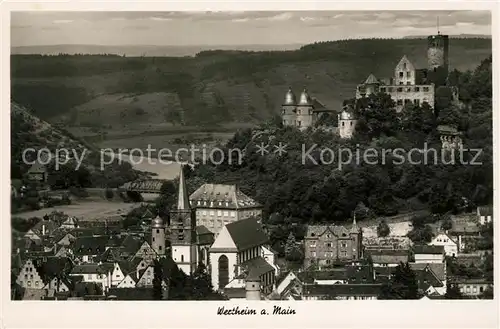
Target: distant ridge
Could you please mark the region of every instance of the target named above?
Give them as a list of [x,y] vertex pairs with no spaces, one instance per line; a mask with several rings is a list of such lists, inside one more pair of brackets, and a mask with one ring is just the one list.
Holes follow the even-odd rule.
[[[468,38],[476,38],[487,39],[491,39],[491,35],[473,34],[461,34],[459,35],[449,35],[450,38],[463,38],[461,39]],[[404,39],[419,39],[426,38],[429,36],[425,36],[421,35],[422,36],[405,36]]]
[[261,51],[278,51],[299,49],[304,44],[267,45],[210,45],[188,46],[167,46],[145,45],[121,45],[117,46],[99,45],[48,45],[11,47],[11,55],[30,54],[55,55],[60,54],[88,54],[92,55],[105,54],[124,55],[128,56],[167,57],[174,57],[193,56],[202,51],[212,50]]

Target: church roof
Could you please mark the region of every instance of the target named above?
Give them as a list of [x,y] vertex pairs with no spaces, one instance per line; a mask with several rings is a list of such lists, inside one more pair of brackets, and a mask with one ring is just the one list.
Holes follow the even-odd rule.
[[264,231],[262,226],[256,218],[249,218],[233,222],[226,225],[226,229],[227,229],[234,243],[239,251],[245,250],[254,247],[260,246],[269,243],[269,239]]

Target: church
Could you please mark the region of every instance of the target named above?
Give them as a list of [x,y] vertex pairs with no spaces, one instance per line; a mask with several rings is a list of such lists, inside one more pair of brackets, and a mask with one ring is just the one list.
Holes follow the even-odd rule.
[[[177,205],[170,212],[170,225],[168,229],[160,217],[155,218],[151,224],[151,243],[152,247],[159,257],[169,254],[178,267],[187,275],[191,275],[201,263],[205,265],[209,273],[214,290],[224,293],[228,298],[242,296],[247,299],[259,300],[273,291],[279,270],[277,265],[275,252],[270,248],[269,239],[261,223],[261,216],[245,216],[241,219],[237,217],[223,226],[217,234],[203,225],[198,225],[197,218],[196,200],[190,204],[183,170],[181,166],[179,177]],[[170,240],[170,249],[166,248],[166,240]]]

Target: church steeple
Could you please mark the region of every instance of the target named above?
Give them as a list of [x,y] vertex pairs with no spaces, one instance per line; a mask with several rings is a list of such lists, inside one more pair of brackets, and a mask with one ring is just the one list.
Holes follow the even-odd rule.
[[353,222],[351,230],[351,233],[359,233],[359,228],[356,221],[356,213],[354,210],[353,215]]
[[189,198],[187,191],[184,175],[183,165],[181,163],[180,169],[179,180],[178,195],[177,210],[188,210],[190,209]]

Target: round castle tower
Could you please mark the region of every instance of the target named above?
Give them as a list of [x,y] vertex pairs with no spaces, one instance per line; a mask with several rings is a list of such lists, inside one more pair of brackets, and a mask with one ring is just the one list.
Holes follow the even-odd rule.
[[347,107],[344,107],[344,108],[340,114],[338,114],[338,126],[339,136],[342,138],[350,138],[354,135],[355,128],[357,121],[354,116],[353,112]]
[[297,104],[295,95],[290,87],[286,94],[285,95],[285,99],[283,104],[282,105],[282,115],[283,125],[286,126],[295,126],[296,120],[296,104]]
[[153,250],[160,256],[166,255],[165,254],[165,228],[163,220],[161,217],[158,216],[152,221],[151,226],[152,232],[151,243]]
[[297,107],[297,128],[304,129],[313,126],[313,100],[309,95],[306,89],[304,89],[300,97]]

